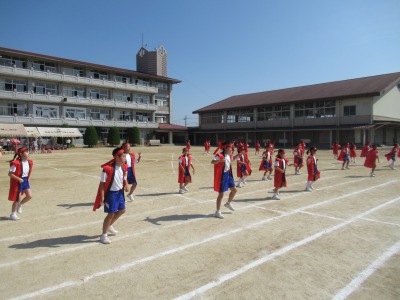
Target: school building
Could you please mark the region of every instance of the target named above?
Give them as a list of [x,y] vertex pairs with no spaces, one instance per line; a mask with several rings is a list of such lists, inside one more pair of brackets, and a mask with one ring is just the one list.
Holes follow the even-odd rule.
[[109,128],[115,126],[120,129],[122,141],[126,136],[126,128],[138,126],[142,139],[159,135],[163,137],[162,141],[166,143],[173,143],[175,138],[183,141],[187,131],[183,126],[171,126],[173,102],[173,85],[182,81],[167,77],[167,53],[163,45],[153,52],[141,47],[136,56],[137,71],[107,66],[40,54],[0,47],[0,123],[17,124],[22,124],[26,126],[40,126],[59,127],[65,124],[78,128],[83,133],[88,125],[98,127],[101,134],[101,139],[106,139]]
[[280,146],[285,146],[289,147],[301,140],[320,147],[329,147],[335,141],[342,143],[349,141],[360,145],[368,141],[379,144],[390,145],[400,140],[400,72],[381,75],[298,87],[233,96],[192,112],[199,115],[199,127],[189,133],[189,136],[194,143],[201,144],[207,139],[211,139],[214,146],[217,140],[247,140],[251,145],[258,139],[261,143],[272,139]]

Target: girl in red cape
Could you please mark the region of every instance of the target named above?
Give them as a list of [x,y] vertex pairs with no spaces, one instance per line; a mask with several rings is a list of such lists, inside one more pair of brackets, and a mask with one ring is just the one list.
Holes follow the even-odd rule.
[[361,151],[360,157],[366,157],[368,153],[370,150],[370,143],[368,142],[366,142]]
[[289,160],[285,158],[285,150],[279,148],[274,165],[274,193],[271,199],[280,200],[279,189],[287,186],[286,176],[285,172],[289,162]]
[[183,148],[182,153],[178,160],[179,165],[178,172],[179,193],[182,194],[187,191],[188,191],[187,185],[193,181],[191,181],[190,166],[192,169],[194,175],[195,171],[194,166],[193,167],[191,155],[188,154],[188,150],[187,148]]
[[243,185],[247,184],[245,179],[246,177],[251,175],[252,170],[251,167],[251,163],[246,152],[244,148],[238,148],[238,154],[236,159],[237,161],[237,176],[239,179],[237,186],[239,188],[243,187]]
[[127,165],[125,164],[126,158],[125,150],[121,148],[115,148],[112,153],[113,159],[102,165],[102,171],[101,178],[95,202],[93,208],[94,211],[104,205],[104,212],[108,214],[103,221],[102,234],[100,237],[100,242],[104,244],[110,244],[111,242],[108,237],[107,232],[114,235],[119,232],[112,226],[124,212],[125,214],[125,202],[124,191],[128,192],[127,183]]
[[379,163],[379,160],[377,147],[376,145],[372,145],[372,147],[370,151],[367,154],[364,164],[365,167],[373,169],[371,171],[370,177],[375,177],[375,172],[374,172],[376,168],[376,161],[377,159]]
[[334,142],[336,143],[333,143],[331,148],[332,148],[333,153],[334,157],[334,159],[337,159],[339,154],[339,150],[341,147],[341,146],[338,142]]
[[356,150],[357,149],[355,144],[354,143],[350,143],[349,149],[350,151],[350,161],[354,163],[356,163],[356,159],[357,155]]
[[216,203],[216,211],[214,215],[217,218],[223,219],[224,217],[220,210],[223,197],[226,191],[230,190],[228,201],[223,205],[232,211],[235,211],[231,204],[232,201],[237,191],[233,177],[231,163],[237,157],[232,155],[232,145],[228,143],[222,143],[221,146],[222,151],[216,155],[211,162],[214,166],[214,191],[218,192]]
[[[32,194],[29,182],[30,178],[33,168],[33,161],[29,159],[29,152],[27,147],[22,147],[17,150],[14,156],[13,160],[10,161],[10,169],[8,175],[10,178],[10,186],[8,200],[13,201],[10,218],[10,220],[17,220],[21,219],[17,216],[17,212],[22,214],[22,205],[32,199]],[[25,196],[22,200],[23,194]]]
[[[262,156],[262,160],[259,167],[259,171],[264,171],[264,173],[262,179],[263,180],[267,180],[265,179],[272,180],[271,174],[272,172],[272,161],[273,151],[271,143],[266,145],[266,149],[263,153]],[[268,171],[269,172],[268,176],[266,179],[266,175]]]
[[255,144],[255,155],[258,155],[260,150],[260,146],[261,146],[259,141],[257,140]]
[[293,153],[294,157],[294,163],[295,171],[295,175],[300,175],[300,170],[303,166],[303,160],[304,152],[303,147],[301,143],[297,144],[299,145],[296,145]]
[[393,147],[389,153],[385,155],[387,161],[392,160],[391,164],[388,166],[393,170],[397,169],[396,168],[395,164],[396,162],[396,156],[398,156],[400,157],[399,151],[399,147],[398,143],[395,143]]
[[317,163],[318,159],[315,156],[317,149],[316,147],[311,147],[307,152],[308,157],[306,161],[307,165],[308,175],[307,185],[305,191],[311,192],[313,189],[312,184],[320,178],[320,172],[317,167]]
[[337,159],[338,160],[343,161],[342,167],[341,170],[344,170],[344,168],[349,169],[350,155],[349,143],[346,143],[343,147],[339,156]]

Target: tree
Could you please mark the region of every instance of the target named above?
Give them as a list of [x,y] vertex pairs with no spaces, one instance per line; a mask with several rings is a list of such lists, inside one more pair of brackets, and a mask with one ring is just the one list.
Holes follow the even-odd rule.
[[120,144],[120,132],[119,128],[114,126],[115,127],[111,127],[108,133],[107,140],[107,142],[113,146],[116,145]]
[[140,132],[138,127],[134,127],[130,128],[127,128],[127,135],[128,141],[132,144],[136,144],[136,145],[140,144]]
[[89,146],[87,147],[91,148],[93,145],[97,145],[99,137],[98,139],[98,137],[97,132],[94,126],[89,126],[88,128],[87,126],[85,133],[83,137],[84,141],[84,144]]

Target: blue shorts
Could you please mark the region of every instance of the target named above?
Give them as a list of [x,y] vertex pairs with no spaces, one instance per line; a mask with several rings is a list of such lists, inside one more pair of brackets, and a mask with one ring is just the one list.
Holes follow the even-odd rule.
[[228,172],[224,172],[223,175],[221,182],[220,192],[222,193],[228,191],[230,188],[235,187],[235,183],[233,177],[229,171]]
[[264,167],[267,171],[268,170],[271,168],[271,164],[268,162],[264,162]]
[[186,166],[184,169],[184,175],[185,177],[190,176],[191,176],[189,170],[188,166],[187,168]]
[[23,182],[19,184],[19,192],[21,192],[25,190],[30,189],[29,180],[28,182],[28,177],[24,177],[21,179],[25,180]]
[[127,178],[128,184],[137,184],[137,182],[134,174],[133,173],[132,169],[129,166],[127,174]]
[[391,159],[394,161],[396,161],[396,155],[394,154],[393,153]]
[[343,158],[344,163],[345,162],[349,161],[349,155],[344,155]]
[[125,210],[125,201],[123,189],[119,191],[109,191],[107,194],[104,205],[104,212],[107,213],[115,213],[121,210]]

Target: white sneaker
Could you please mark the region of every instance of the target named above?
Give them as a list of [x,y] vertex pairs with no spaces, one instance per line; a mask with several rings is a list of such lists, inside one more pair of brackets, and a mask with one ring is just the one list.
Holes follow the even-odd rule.
[[280,198],[278,194],[274,193],[272,197],[272,199],[276,200],[280,200]]
[[102,234],[100,238],[100,242],[104,244],[110,244],[111,242],[108,237],[107,234]]
[[309,192],[313,192],[312,191],[310,187],[307,187],[306,186],[305,191]]
[[17,213],[22,213],[22,205],[23,204],[19,203],[17,209]]
[[13,221],[20,220],[20,218],[15,214],[11,214],[9,218],[11,220],[15,220]]
[[299,171],[297,171],[296,170],[295,175],[300,175]]
[[266,179],[265,175],[264,177],[263,175],[262,180],[265,181]]
[[222,211],[217,210],[214,215],[214,217],[221,219],[225,218],[224,217],[221,212]]
[[247,182],[245,181],[242,182],[244,183],[242,184],[247,185]]
[[183,188],[184,191],[189,191],[189,190],[185,185]]
[[243,187],[239,182],[236,187],[241,188]]
[[371,175],[371,177],[375,177],[375,173],[371,173],[370,177]]
[[118,233],[118,231],[111,225],[110,227],[109,225],[108,231],[110,234],[114,234],[114,235]]
[[311,185],[310,184],[310,189],[313,190],[314,190],[313,186]]
[[129,203],[130,202],[134,201],[134,198],[132,194],[128,194],[127,197],[129,199]]
[[236,211],[235,210],[232,206],[231,203],[227,202],[224,204],[224,206],[232,211]]
[[272,179],[271,175],[268,175],[267,179],[269,180],[273,180]]
[[184,190],[182,189],[180,189],[179,192],[179,194],[184,194]]

